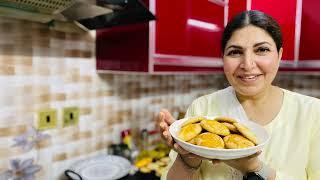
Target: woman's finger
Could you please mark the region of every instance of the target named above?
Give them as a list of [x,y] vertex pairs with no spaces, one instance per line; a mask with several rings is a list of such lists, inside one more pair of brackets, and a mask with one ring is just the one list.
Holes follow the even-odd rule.
[[225,160],[220,160],[223,162],[227,164],[239,163],[244,162],[248,163],[256,160],[256,158],[260,155],[262,151],[260,151],[256,152],[256,153],[249,156],[237,159]]
[[164,117],[163,118],[165,122],[169,125],[171,125],[175,120],[171,114],[167,109],[163,109],[162,108],[161,113],[163,113]]
[[168,131],[164,131],[162,134],[167,143],[168,146],[173,147],[173,142],[174,142],[172,137]]
[[174,147],[173,145],[175,151],[182,155],[190,154],[191,153],[187,151],[180,146],[176,143],[174,143]]
[[168,126],[165,122],[161,122],[159,125],[161,130],[164,131],[168,130]]
[[161,110],[158,115],[158,119],[162,121],[164,119],[165,115]]
[[251,155],[245,158],[254,158],[258,156],[263,152],[261,150],[257,152],[256,153]]
[[217,159],[212,159],[211,161],[213,165],[216,165],[220,163],[222,161]]
[[188,158],[192,158],[205,160],[209,160],[209,159],[202,157],[199,156],[195,154],[191,153],[188,151],[187,151],[180,146],[176,143],[174,143],[174,150],[178,153],[184,156],[187,156]]

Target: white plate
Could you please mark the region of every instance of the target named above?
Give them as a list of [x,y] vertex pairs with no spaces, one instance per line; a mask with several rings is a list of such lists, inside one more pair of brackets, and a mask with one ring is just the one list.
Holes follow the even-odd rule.
[[128,174],[132,167],[129,161],[126,159],[120,156],[110,155],[100,155],[87,159],[78,161],[71,166],[70,169],[77,173],[85,180],[113,180],[121,178]]
[[[183,118],[185,119],[178,120],[171,124],[169,128],[169,131],[176,143],[178,143],[181,147],[190,152],[200,156],[203,157],[211,159],[217,159],[224,160],[235,159],[249,156],[263,149],[263,148],[270,138],[267,132],[263,127],[256,123],[249,121],[242,121],[238,120],[240,123],[248,127],[256,135],[260,142],[258,145],[252,147],[241,149],[219,149],[200,146],[194,145],[190,143],[180,140],[177,135],[183,122],[184,122],[189,119],[187,118]],[[205,117],[212,120],[216,117]]]

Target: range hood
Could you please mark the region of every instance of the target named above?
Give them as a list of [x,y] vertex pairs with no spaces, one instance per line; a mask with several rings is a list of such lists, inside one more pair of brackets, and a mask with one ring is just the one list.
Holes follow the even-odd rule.
[[36,22],[47,23],[52,28],[57,30],[75,32],[87,31],[92,30],[133,23],[146,22],[156,18],[140,0],[98,0],[97,2],[92,0],[0,0],[0,16],[27,20]]

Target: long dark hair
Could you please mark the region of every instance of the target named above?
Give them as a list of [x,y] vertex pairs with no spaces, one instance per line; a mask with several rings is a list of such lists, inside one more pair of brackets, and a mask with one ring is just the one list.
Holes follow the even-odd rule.
[[223,54],[227,43],[231,37],[233,33],[233,32],[246,26],[251,25],[258,27],[264,30],[271,36],[275,43],[277,48],[278,53],[280,49],[281,48],[283,43],[282,39],[282,35],[279,24],[270,16],[260,11],[255,10],[251,10],[249,11],[245,11],[237,15],[229,22],[224,30],[221,41],[221,49]]

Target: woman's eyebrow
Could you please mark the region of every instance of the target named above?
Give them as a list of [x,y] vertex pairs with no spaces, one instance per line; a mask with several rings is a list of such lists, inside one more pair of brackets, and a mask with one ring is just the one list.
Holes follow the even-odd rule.
[[231,45],[227,47],[226,50],[227,50],[231,48],[240,49],[244,49],[240,46],[236,45]]
[[264,41],[262,42],[261,42],[254,44],[253,48],[254,47],[255,47],[259,46],[263,44],[267,44],[272,45],[268,42]]

